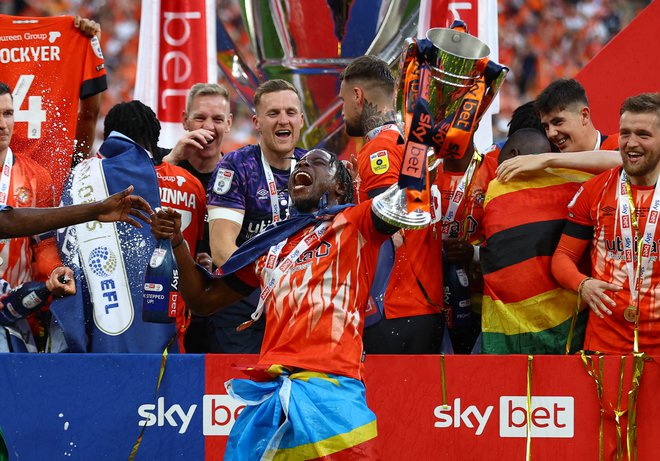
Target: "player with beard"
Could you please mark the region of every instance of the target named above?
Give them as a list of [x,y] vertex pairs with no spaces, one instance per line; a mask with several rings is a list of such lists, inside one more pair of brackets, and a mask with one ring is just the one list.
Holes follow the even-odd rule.
[[[304,121],[299,93],[293,85],[283,80],[271,80],[261,84],[255,93],[254,102],[256,113],[253,117],[254,128],[259,134],[258,144],[245,146],[224,156],[215,169],[207,191],[207,198],[211,253],[215,264],[220,267],[244,242],[260,233],[270,224],[286,218],[289,201],[287,186],[292,165],[306,152],[296,147]],[[235,328],[245,321],[256,306],[258,290],[251,296],[209,319],[215,326],[210,351],[224,353],[258,353],[263,335],[263,321],[244,331],[238,333]]]
[[[439,352],[442,333],[442,317],[440,312],[442,297],[441,240],[431,227],[426,229],[401,231],[383,245],[379,270],[383,270],[382,261],[390,259],[395,245],[394,262],[384,296],[384,319],[365,330],[364,339],[366,353],[403,353],[418,354]],[[340,75],[341,82],[339,96],[343,103],[342,114],[347,135],[364,137],[364,144],[357,155],[357,171],[356,186],[358,203],[367,201],[397,182],[404,153],[404,140],[395,122],[395,114],[393,106],[394,78],[386,63],[376,57],[362,56],[352,61]],[[378,304],[379,293],[371,291]]]
[[[568,221],[552,261],[552,272],[561,285],[576,291],[590,309],[584,346],[587,350],[618,354],[625,354],[632,351],[635,326],[639,325],[639,349],[649,354],[660,353],[660,323],[658,316],[660,301],[657,295],[660,285],[656,266],[660,233],[656,228],[660,207],[660,194],[657,183],[660,172],[660,93],[646,93],[629,98],[623,103],[620,113],[619,146],[623,166],[608,170],[584,184],[570,203]],[[592,264],[591,277],[580,272],[577,262],[589,246]]]

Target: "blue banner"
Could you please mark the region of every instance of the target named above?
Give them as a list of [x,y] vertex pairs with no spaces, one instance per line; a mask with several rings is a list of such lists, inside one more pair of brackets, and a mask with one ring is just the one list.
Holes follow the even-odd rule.
[[161,355],[62,354],[58,355],[0,354],[0,386],[5,390],[0,398],[0,421],[11,460],[124,460],[128,458],[142,428],[139,421],[147,421],[145,433],[135,460],[204,459],[204,437],[202,429],[203,397],[205,384],[204,357],[199,355],[176,356],[176,360],[168,360],[158,398],[154,396],[157,379],[161,364]]

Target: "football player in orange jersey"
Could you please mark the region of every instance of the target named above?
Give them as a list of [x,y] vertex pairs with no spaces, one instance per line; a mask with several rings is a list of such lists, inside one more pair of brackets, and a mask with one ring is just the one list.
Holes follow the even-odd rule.
[[[209,314],[253,291],[256,286],[261,286],[261,302],[251,319],[256,320],[264,312],[267,318],[263,344],[257,366],[248,371],[252,376],[273,380],[262,383],[234,379],[229,385],[230,393],[239,399],[248,386],[255,392],[267,392],[263,399],[254,397],[240,416],[229,438],[227,453],[238,453],[251,459],[259,459],[266,448],[261,439],[269,440],[268,450],[286,449],[291,456],[300,447],[322,449],[314,457],[336,453],[353,455],[352,459],[371,459],[367,446],[376,438],[375,416],[366,406],[363,392],[362,335],[365,309],[380,247],[398,228],[385,223],[373,213],[371,199],[352,207],[352,180],[346,168],[334,155],[317,148],[306,154],[296,165],[289,179],[289,192],[294,208],[289,218],[278,223],[243,245],[222,267],[223,278],[213,278],[196,267],[193,258],[178,245],[181,241],[180,218],[175,211],[161,210],[151,218],[154,237],[171,239],[181,276],[181,292],[187,304],[201,314]],[[349,446],[325,446],[333,436],[316,437],[318,428],[336,426]],[[279,402],[280,397],[289,400],[282,405],[275,405],[268,395]],[[281,392],[273,391],[273,386],[281,386]],[[281,426],[274,438],[272,431]],[[261,420],[265,413],[269,423]]]
[[[623,166],[606,171],[584,184],[568,206],[568,221],[552,261],[552,272],[561,285],[576,291],[591,310],[585,338],[585,349],[618,354],[630,353],[637,344],[633,339],[639,335],[639,350],[651,354],[660,353],[660,332],[658,286],[657,264],[660,232],[656,230],[660,207],[660,192],[657,187],[660,170],[660,93],[647,93],[628,98],[621,107],[619,146]],[[589,246],[592,264],[591,277],[580,272],[577,262]]]

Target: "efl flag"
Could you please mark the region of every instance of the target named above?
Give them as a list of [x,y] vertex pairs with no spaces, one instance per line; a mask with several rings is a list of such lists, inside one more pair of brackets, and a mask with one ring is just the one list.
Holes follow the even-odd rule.
[[157,115],[162,127],[159,142],[160,147],[173,147],[183,132],[182,115],[185,110],[186,97],[191,86],[196,83],[217,83],[216,34],[215,0],[143,0],[142,4],[136,84],[134,98],[151,107]]

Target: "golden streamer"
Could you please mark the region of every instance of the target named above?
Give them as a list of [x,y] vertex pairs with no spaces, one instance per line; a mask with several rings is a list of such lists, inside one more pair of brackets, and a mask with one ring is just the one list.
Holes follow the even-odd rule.
[[[159,389],[164,375],[165,367],[167,361],[169,349],[177,338],[177,334],[175,333],[166,346],[163,352],[154,397],[155,400],[157,398]],[[142,428],[134,445],[130,454],[128,461],[133,461],[143,438],[144,433],[147,426],[145,422]]]
[[579,308],[581,300],[581,296],[578,290],[577,302],[577,306],[573,314],[568,334],[567,339],[565,350],[565,355],[569,355],[573,336],[574,336],[574,332],[579,312]]
[[603,398],[603,383],[602,379],[603,375],[603,355],[598,355],[599,363],[598,372],[594,366],[592,356],[586,355],[585,351],[580,351],[581,359],[588,374],[593,378],[596,385],[597,395],[599,401],[600,407],[599,436],[599,461],[604,461],[604,420],[605,408]]
[[533,356],[528,354],[527,371],[527,426],[526,449],[526,460],[531,461],[531,450],[532,424],[531,426],[532,404],[531,400],[532,398],[532,368]]
[[446,382],[445,361],[445,355],[441,353],[440,357],[441,375],[441,386],[442,400],[441,402],[444,409],[449,408],[447,401]]
[[623,389],[623,383],[625,371],[625,356],[621,356],[619,383],[617,395],[617,407],[613,411],[615,419],[616,435],[616,443],[617,449],[615,459],[617,461],[621,461],[623,458],[623,447],[622,438],[621,417],[626,414],[627,410],[621,410],[621,404]]
[[627,435],[627,449],[629,461],[635,461],[638,459],[637,446],[637,426],[636,422],[637,412],[637,402],[639,389],[644,368],[644,361],[651,360],[645,353],[633,353],[633,366],[632,387],[628,394],[628,412]]
[[[599,448],[599,461],[604,461],[604,415],[606,411],[606,403],[614,416],[616,432],[616,453],[613,460],[622,461],[627,453],[628,461],[634,461],[638,460],[637,447],[637,411],[638,395],[644,368],[644,361],[651,360],[645,353],[633,353],[633,362],[632,385],[631,389],[628,393],[628,409],[622,409],[623,390],[626,356],[621,356],[616,408],[609,402],[605,402],[604,395],[603,370],[604,356],[598,354],[599,364],[598,371],[596,371],[592,358],[586,355],[584,351],[581,351],[581,358],[587,372],[595,381],[600,405]],[[626,447],[624,451],[621,419],[627,414],[628,418],[627,423]]]

